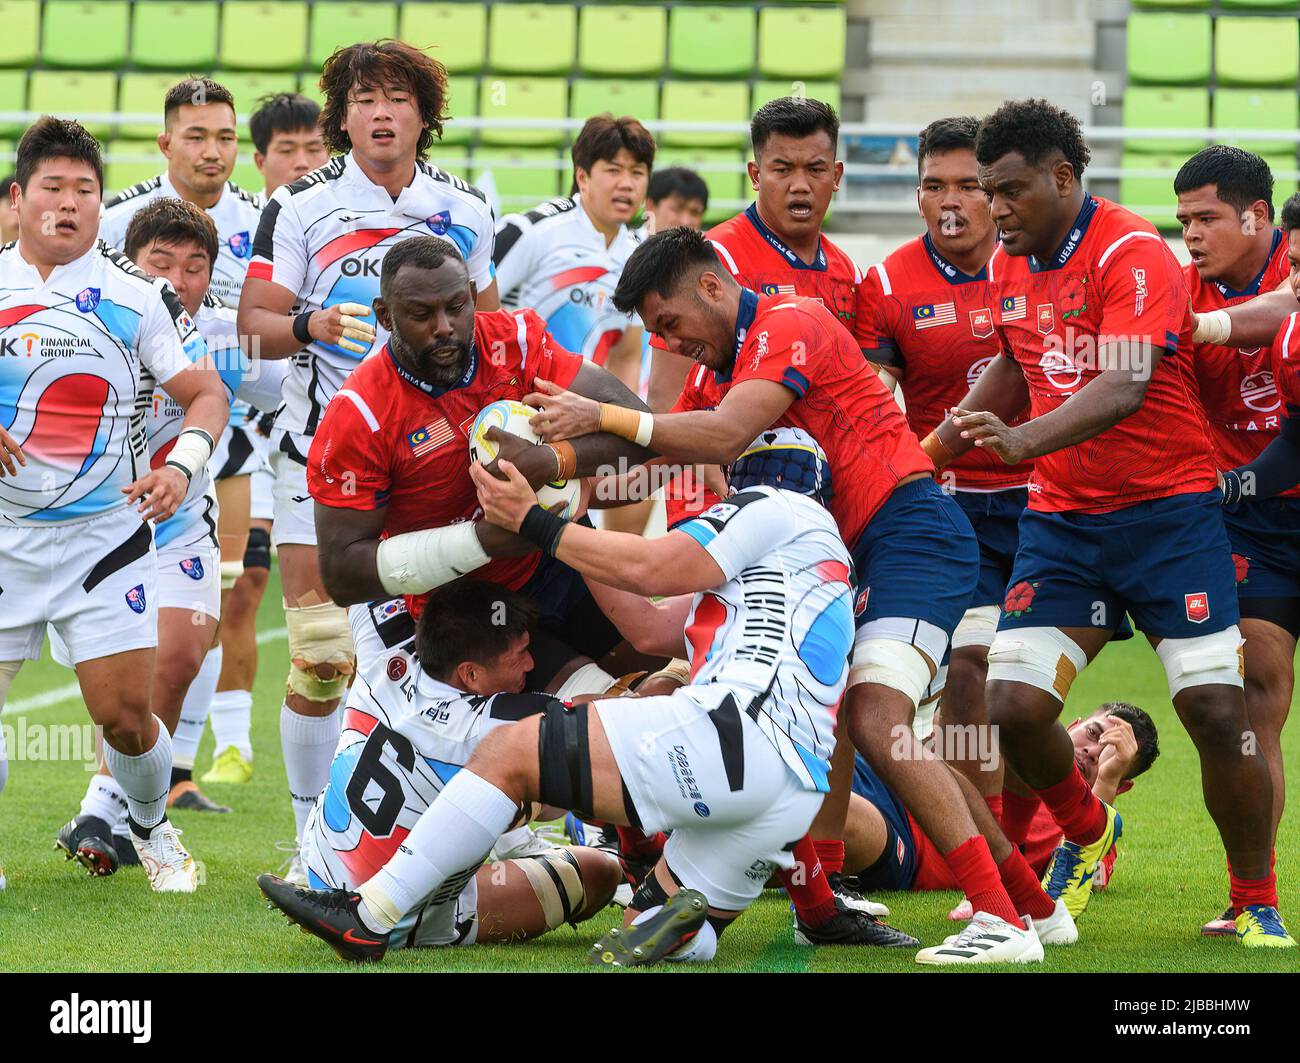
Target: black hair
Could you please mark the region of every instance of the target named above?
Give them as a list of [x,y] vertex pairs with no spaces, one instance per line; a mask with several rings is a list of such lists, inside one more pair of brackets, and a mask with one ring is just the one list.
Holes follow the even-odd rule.
[[1261,200],[1268,204],[1268,217],[1271,222],[1274,215],[1272,200],[1274,180],[1268,164],[1261,156],[1237,147],[1226,145],[1212,145],[1196,153],[1183,164],[1174,178],[1175,195],[1214,185],[1218,199],[1240,211],[1245,211],[1255,202]]
[[219,238],[213,221],[205,211],[193,204],[175,197],[164,197],[148,202],[134,214],[124,235],[122,250],[133,260],[141,249],[155,241],[169,246],[188,242],[197,244],[208,255],[210,268],[214,267],[219,251]]
[[16,152],[15,179],[24,193],[32,175],[41,163],[55,158],[71,158],[91,165],[101,189],[103,185],[103,162],[98,141],[77,121],[45,115],[29,126],[19,142]]
[[685,167],[669,167],[652,172],[646,195],[647,202],[654,204],[674,196],[679,196],[684,200],[699,200],[707,211],[708,201],[708,186],[702,177],[693,170]]
[[1138,747],[1136,760],[1124,778],[1128,779],[1135,778],[1149,769],[1160,754],[1157,729],[1154,721],[1150,715],[1142,709],[1127,702],[1116,701],[1103,704],[1098,711],[1124,720],[1131,725]]
[[1300,228],[1300,192],[1292,194],[1283,204],[1280,213],[1280,221],[1281,227],[1288,232]]
[[632,312],[651,291],[665,297],[672,295],[687,277],[711,270],[726,282],[735,283],[718,257],[713,245],[701,231],[679,226],[656,233],[630,255],[623,268],[613,296],[614,305],[622,313]]
[[412,237],[396,244],[385,254],[380,271],[380,296],[387,301],[391,285],[401,267],[409,265],[424,269],[437,269],[450,259],[459,263],[468,278],[468,269],[464,259],[456,245],[439,237],[429,235]]
[[224,86],[208,77],[195,75],[186,78],[171,87],[166,94],[164,100],[164,125],[170,124],[182,105],[190,104],[199,106],[216,103],[226,103],[234,111],[235,105],[232,93]]
[[919,133],[917,154],[918,178],[922,173],[927,156],[940,154],[954,150],[974,151],[979,123],[974,116],[953,116],[939,119],[931,123]]
[[833,152],[838,143],[839,119],[835,109],[825,102],[805,97],[785,96],[773,100],[760,107],[751,120],[751,143],[756,158],[768,139],[775,134],[798,138],[808,137],[820,131],[829,134]]
[[434,590],[428,597],[416,628],[416,649],[424,672],[448,682],[456,668],[465,662],[487,665],[509,650],[519,637],[530,632],[538,621],[539,607],[528,597],[500,585],[481,580],[463,578]]
[[263,155],[267,153],[272,137],[278,133],[289,133],[317,130],[322,109],[315,101],[299,93],[283,92],[265,95],[258,100],[256,108],[249,118],[249,130],[256,150]]
[[1070,163],[1076,179],[1081,177],[1090,158],[1090,152],[1084,139],[1079,122],[1073,115],[1043,99],[1026,99],[1006,102],[979,123],[975,148],[977,161],[986,167],[1009,153],[1018,152],[1031,166],[1037,166],[1058,151]]
[[575,172],[580,169],[589,173],[596,161],[612,161],[621,149],[627,149],[635,161],[642,163],[650,170],[653,166],[656,147],[654,138],[639,120],[631,116],[615,117],[609,112],[590,117],[584,124],[574,141],[571,151],[571,158]]
[[354,88],[379,90],[390,84],[404,85],[417,102],[424,127],[417,142],[417,158],[424,159],[434,140],[442,137],[448,98],[447,71],[442,64],[414,46],[400,40],[385,39],[374,42],[359,43],[336,50],[324,63],[319,84],[326,101],[321,118],[323,134],[327,148],[334,154],[347,153],[352,146],[345,124],[348,102]]

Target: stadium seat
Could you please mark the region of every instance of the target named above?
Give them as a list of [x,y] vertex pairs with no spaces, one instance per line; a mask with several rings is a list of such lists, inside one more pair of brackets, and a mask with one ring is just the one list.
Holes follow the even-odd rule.
[[[1256,90],[1224,87],[1214,93],[1214,126],[1220,130],[1293,130],[1297,128],[1297,95],[1292,89],[1264,89]],[[1232,142],[1243,148],[1263,155],[1276,154],[1286,150],[1286,143],[1275,140],[1257,140],[1243,139]]]
[[577,8],[563,4],[521,3],[499,3],[493,5],[490,14],[488,38],[488,60],[492,71],[511,74],[566,74],[573,70],[576,58]]
[[1293,91],[1300,72],[1300,34],[1294,19],[1270,19],[1246,17],[1219,17],[1215,23],[1215,66],[1217,82],[1221,85],[1290,86]]
[[127,61],[130,14],[130,5],[123,0],[99,0],[95,2],[74,2],[70,0],[46,0],[44,11],[41,56],[45,64],[55,67],[94,68],[120,67]]
[[166,169],[166,162],[159,153],[156,141],[150,140],[114,139],[104,146],[106,156],[104,186],[105,199],[135,184],[158,175]]
[[667,147],[656,156],[656,167],[685,166],[697,171],[709,189],[709,206],[705,216],[707,221],[718,221],[736,214],[741,208],[745,188],[749,187],[748,179],[743,174],[746,154],[735,149],[686,149]]
[[[1147,218],[1153,225],[1166,230],[1179,227],[1175,216],[1176,198],[1173,189],[1173,179],[1186,157],[1179,155],[1156,155],[1127,152],[1123,156],[1123,174],[1120,180],[1120,199],[1123,205]],[[1149,172],[1130,175],[1134,170]]]
[[[669,82],[665,83],[662,90],[660,116],[663,121],[729,123],[747,124],[750,118],[749,103],[750,90],[747,83],[707,82]],[[665,132],[658,137],[661,145],[677,147],[743,147],[748,139],[744,132]]]
[[[27,110],[27,88],[28,76],[26,70],[0,70],[0,110],[21,112]],[[11,137],[20,137],[26,127],[26,123],[20,122],[0,123],[0,136]]]
[[654,121],[659,115],[659,88],[657,82],[648,80],[575,79],[571,86],[569,113],[572,118],[584,119],[608,111],[616,116],[631,115],[644,122]]
[[154,137],[163,131],[163,103],[166,92],[188,75],[183,72],[130,72],[122,74],[119,80],[118,97],[118,111],[125,113],[140,113],[152,116],[147,122],[125,123],[118,127],[118,136],[129,139],[142,140]]
[[314,3],[311,8],[308,60],[310,66],[319,69],[327,58],[338,48],[362,41],[370,41],[397,36],[398,18],[396,3],[368,2],[344,3],[340,2]]
[[[561,120],[567,118],[568,84],[564,78],[483,77],[479,97],[480,104],[479,115],[484,118],[520,118]],[[482,130],[480,138],[484,144],[528,146],[559,146],[567,142],[567,132],[558,125],[554,128],[514,128],[506,127]]]
[[220,65],[232,69],[296,71],[305,65],[308,28],[308,5],[302,2],[256,2],[252,0],[225,0],[222,10],[220,42]]
[[3,26],[6,46],[0,53],[0,66],[26,68],[34,64],[39,54],[40,10],[38,0],[3,0],[0,4],[0,26]]
[[474,117],[479,114],[479,93],[478,80],[475,76],[449,75],[447,113],[454,117],[445,122],[441,144],[468,144],[473,136],[472,130],[462,124],[456,123],[455,118]]
[[[557,150],[538,148],[480,148],[473,152],[470,181],[490,195],[494,187],[500,202],[499,215],[530,209],[538,204],[568,191],[570,179],[567,164],[563,170],[558,168],[562,158]],[[485,179],[485,173],[490,173],[490,179]]]
[[[117,75],[110,71],[38,70],[30,75],[28,90],[28,108],[34,112],[71,117],[88,113],[108,113],[116,110]],[[100,139],[106,138],[112,128],[111,123],[86,122],[87,130]]]
[[668,19],[666,9],[640,5],[620,5],[589,5],[581,9],[578,38],[579,70],[588,74],[624,77],[659,74],[664,66]]
[[779,80],[761,80],[754,83],[751,95],[751,112],[756,111],[764,104],[780,97],[792,95],[821,101],[829,104],[838,111],[841,103],[841,89],[838,81],[810,82]]
[[1298,173],[1295,152],[1291,154],[1264,156],[1274,176],[1273,202],[1275,209],[1275,217],[1279,214],[1284,201],[1300,189],[1300,181],[1295,177],[1278,176],[1287,173]]
[[1187,9],[1202,9],[1210,7],[1210,0],[1134,0],[1134,7],[1140,8]]
[[323,107],[325,100],[319,86],[320,71],[305,71],[298,75],[296,89],[300,93],[313,100]]
[[1207,85],[1211,71],[1211,20],[1208,15],[1184,13],[1136,12],[1129,17],[1127,25],[1127,66],[1130,83]]
[[765,7],[760,12],[758,26],[758,71],[763,77],[812,79],[819,78],[838,78],[844,67],[846,23],[844,10],[836,8],[807,8]]
[[430,151],[430,161],[441,169],[469,181],[469,154],[468,149],[458,146],[435,145]]
[[[1133,85],[1126,89],[1123,100],[1123,122],[1127,128],[1192,128],[1203,129],[1209,126],[1209,91],[1199,87],[1162,87]],[[1128,150],[1162,154],[1193,153],[1206,145],[1203,139],[1189,138],[1185,140],[1126,138],[1125,145]]]
[[171,70],[204,71],[212,69],[217,57],[219,4],[214,2],[164,2],[135,3],[133,10],[131,45],[131,60],[138,67]]
[[425,50],[453,73],[477,72],[484,68],[487,48],[487,9],[483,3],[422,3],[406,2],[401,5],[399,35],[401,39]]
[[1224,9],[1245,9],[1278,11],[1295,10],[1300,7],[1300,0],[1219,0],[1219,6]]
[[671,9],[669,24],[669,70],[674,75],[709,77],[743,76],[750,74],[754,67],[756,36],[755,11],[750,7],[676,6]]
[[249,139],[246,119],[254,108],[257,100],[264,95],[288,91],[295,91],[297,80],[294,75],[282,72],[263,72],[223,70],[211,74],[213,79],[227,88],[234,97],[237,118],[245,119],[245,123],[240,128],[240,137],[244,140]]

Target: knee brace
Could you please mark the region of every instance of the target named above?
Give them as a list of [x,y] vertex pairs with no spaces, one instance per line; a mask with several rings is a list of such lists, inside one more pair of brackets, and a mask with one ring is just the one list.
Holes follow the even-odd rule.
[[[291,662],[288,683],[289,689],[310,701],[327,702],[343,696],[355,669],[355,649],[346,610],[331,601],[308,607],[284,606]],[[329,665],[337,672],[331,679],[320,678],[315,669],[322,665]]]
[[1187,687],[1218,684],[1242,687],[1244,683],[1243,643],[1238,626],[1234,625],[1219,632],[1190,638],[1165,638],[1155,648],[1167,675],[1171,698]]
[[587,721],[587,704],[568,707],[558,700],[552,700],[541,717],[539,725],[539,803],[570,810],[583,819],[591,819],[592,779]]
[[537,855],[515,861],[527,878],[542,909],[548,929],[554,929],[563,923],[576,924],[585,904],[585,888],[580,868],[574,855],[567,848],[556,848]]
[[220,562],[220,590],[228,590],[232,588],[246,569],[243,561],[224,561]]
[[1086,653],[1075,642],[1054,627],[1029,627],[997,632],[988,652],[988,681],[1005,681],[1022,683],[1044,691],[1064,702],[1076,677],[1087,665]]
[[932,679],[931,664],[924,654],[910,644],[889,638],[876,637],[865,639],[855,644],[848,681],[849,688],[860,683],[872,683],[898,690],[910,699],[914,709],[919,705]]
[[253,527],[249,530],[246,549],[243,560],[244,569],[260,568],[269,570],[271,559],[271,547],[270,534],[265,528]]
[[952,648],[956,649],[968,646],[988,647],[993,641],[1000,615],[1000,609],[995,604],[970,608],[966,611],[952,636]]

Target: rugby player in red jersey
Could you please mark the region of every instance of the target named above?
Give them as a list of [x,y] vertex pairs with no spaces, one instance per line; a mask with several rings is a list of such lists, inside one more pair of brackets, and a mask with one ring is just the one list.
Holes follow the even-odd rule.
[[[1197,401],[1186,285],[1172,253],[1152,226],[1122,207],[1087,194],[1079,181],[1089,156],[1076,118],[1042,100],[1009,101],[981,123],[975,151],[1002,243],[988,264],[1002,351],[937,435],[955,457],[977,444],[1010,463],[1036,459],[1012,577],[989,658],[988,708],[1009,765],[1052,810],[1065,836],[1044,877],[1044,887],[1078,914],[1086,907],[1096,869],[1122,830],[1118,814],[1094,795],[1074,762],[1068,737],[1057,719],[1074,678],[1117,632],[1125,610],[1151,642],[1165,669],[1173,702],[1200,753],[1206,803],[1228,853],[1238,938],[1247,947],[1295,947],[1277,912],[1276,879],[1270,867],[1272,789],[1266,762],[1243,748],[1241,736],[1251,729],[1245,711],[1234,567],[1220,511],[1212,444]],[[1007,426],[1029,401],[1032,418],[1020,426]]]

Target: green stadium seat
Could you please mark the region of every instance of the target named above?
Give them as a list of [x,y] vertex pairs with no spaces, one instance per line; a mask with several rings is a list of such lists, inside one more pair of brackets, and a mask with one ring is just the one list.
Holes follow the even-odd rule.
[[131,45],[131,61],[138,67],[169,70],[208,71],[215,65],[218,43],[219,4],[215,2],[150,2],[135,4],[133,10]]
[[843,70],[845,54],[846,17],[843,10],[832,8],[805,8],[765,7],[760,12],[758,26],[758,66],[763,77],[811,79],[822,78],[837,78]]
[[1130,15],[1127,25],[1127,66],[1130,83],[1207,85],[1211,71],[1211,20],[1208,15],[1184,13],[1138,12]]
[[1180,9],[1188,10],[1193,9],[1204,9],[1210,7],[1210,0],[1134,0],[1134,7],[1141,8]]
[[234,98],[237,117],[246,121],[240,128],[241,140],[250,140],[246,120],[254,108],[257,100],[264,95],[296,90],[297,78],[292,74],[281,72],[266,72],[224,70],[212,73],[211,77],[229,90]]
[[709,204],[705,217],[706,221],[713,222],[733,216],[743,208],[744,190],[750,186],[744,172],[745,154],[735,149],[688,149],[668,147],[656,155],[656,167],[684,166],[697,171],[709,188]]
[[308,61],[311,67],[319,69],[327,58],[338,48],[359,42],[395,37],[397,33],[398,17],[396,4],[376,2],[329,3],[312,3],[311,10]]
[[308,30],[308,7],[306,3],[287,0],[276,2],[258,2],[254,0],[225,0],[222,9],[220,41],[220,65],[232,69],[297,71],[305,65]]
[[478,78],[472,76],[456,75],[449,75],[448,102],[447,113],[454,116],[444,123],[442,145],[468,144],[472,138],[472,130],[456,122],[454,118],[475,117],[479,114]]
[[659,88],[656,81],[647,80],[575,79],[571,86],[569,113],[570,117],[584,120],[596,114],[610,112],[617,116],[630,115],[644,122],[654,121],[659,115]]
[[1300,7],[1300,0],[1219,0],[1219,6],[1225,10],[1238,9],[1246,9],[1276,11],[1296,10]]
[[1294,177],[1282,177],[1278,174],[1298,172],[1295,153],[1284,155],[1264,156],[1274,176],[1273,202],[1275,210],[1275,217],[1279,214],[1284,201],[1300,189],[1300,180]]
[[[663,85],[660,115],[663,121],[729,123],[747,124],[750,118],[749,103],[750,90],[747,83],[669,81]],[[746,132],[663,132],[658,139],[662,145],[677,147],[743,147],[747,140]]]
[[564,74],[572,71],[576,60],[577,9],[564,4],[523,3],[499,3],[493,5],[490,15],[488,39],[488,62],[493,71],[511,74]]
[[[39,113],[70,117],[88,113],[108,113],[116,110],[117,76],[110,71],[39,70],[30,75],[28,90],[28,109]],[[111,123],[90,122],[86,126],[87,130],[100,139],[106,138],[111,129]]]
[[[1120,180],[1120,199],[1124,206],[1139,213],[1159,228],[1167,230],[1179,227],[1175,216],[1176,198],[1173,189],[1174,176],[1185,160],[1185,156],[1132,153],[1125,151],[1122,163],[1124,172]],[[1154,172],[1130,175],[1133,170]]]
[[[1126,89],[1123,100],[1123,124],[1129,128],[1194,128],[1203,129],[1209,126],[1209,91],[1199,87],[1163,87],[1134,85]],[[1206,145],[1203,139],[1189,138],[1185,140],[1126,138],[1125,145],[1128,150],[1161,154],[1194,153]]]
[[[1224,87],[1214,93],[1214,126],[1221,130],[1295,130],[1297,126],[1297,95],[1292,89],[1245,89]],[[1262,155],[1275,154],[1286,150],[1286,143],[1277,141],[1243,139],[1233,142],[1245,149]]]
[[[27,110],[27,88],[28,76],[26,70],[0,70],[0,110],[20,112]],[[0,123],[0,136],[11,137],[20,137],[26,127],[26,123],[20,122]]]
[[567,164],[563,170],[557,165],[563,160],[557,150],[542,148],[490,148],[480,147],[473,152],[470,181],[478,187],[483,188],[485,172],[489,172],[500,201],[500,214],[528,210],[542,202],[567,192],[571,184]]
[[400,38],[426,51],[453,73],[477,72],[484,68],[487,54],[487,9],[485,4],[446,2],[428,3],[406,2],[401,5],[399,34]]
[[297,91],[311,99],[323,107],[325,102],[324,96],[319,87],[320,71],[307,71],[298,75],[297,82]]
[[742,76],[750,74],[754,67],[756,39],[756,17],[752,7],[676,6],[671,11],[669,23],[669,70],[675,75],[714,77]]
[[1215,66],[1218,85],[1289,86],[1294,90],[1300,71],[1300,34],[1294,19],[1269,19],[1245,17],[1219,17],[1215,23]]
[[118,136],[132,140],[142,140],[153,137],[163,131],[163,104],[166,93],[177,83],[188,75],[183,72],[130,72],[122,74],[119,80],[118,111],[125,113],[144,113],[152,116],[148,122],[124,123],[118,127]]
[[125,64],[128,54],[130,6],[125,0],[98,0],[94,2],[75,2],[71,0],[47,0],[44,7],[42,57],[45,64],[56,67],[95,68],[119,67]]
[[660,74],[664,66],[668,19],[666,9],[641,5],[587,5],[580,14],[578,45],[578,68],[586,74],[625,77]]
[[764,104],[780,97],[793,95],[821,101],[830,105],[838,111],[841,104],[841,89],[839,81],[811,82],[780,80],[761,80],[754,83],[751,96],[751,112],[757,111]]
[[0,5],[0,24],[3,28],[6,46],[0,53],[0,66],[27,68],[35,63],[39,54],[40,18],[40,6],[38,0],[4,0]]
[[105,199],[133,185],[156,176],[165,169],[165,161],[159,153],[156,141],[149,140],[114,139],[104,146],[106,155],[104,187]]
[[430,161],[444,171],[469,181],[469,154],[468,149],[458,146],[435,145],[430,153]]
[[[517,118],[561,120],[567,118],[568,84],[564,78],[484,77],[480,85],[479,114],[482,118]],[[555,128],[515,128],[505,127],[482,130],[480,138],[483,144],[526,146],[560,146],[567,142],[567,132],[559,126]]]

